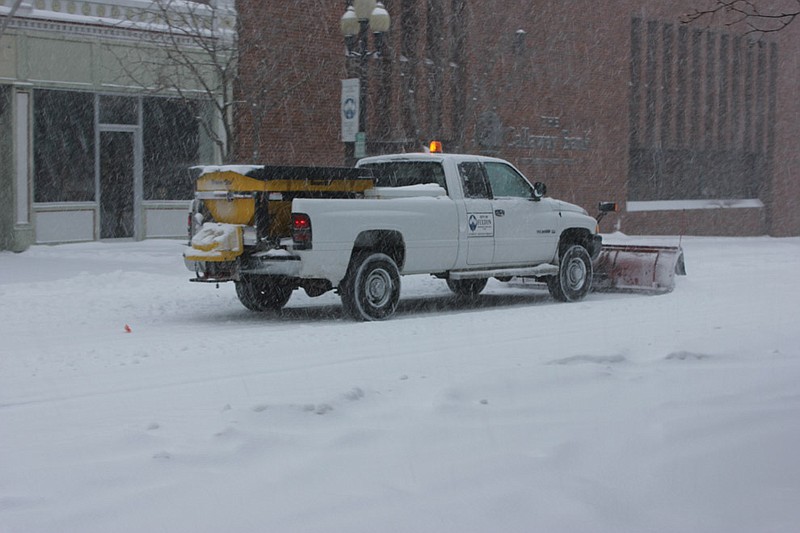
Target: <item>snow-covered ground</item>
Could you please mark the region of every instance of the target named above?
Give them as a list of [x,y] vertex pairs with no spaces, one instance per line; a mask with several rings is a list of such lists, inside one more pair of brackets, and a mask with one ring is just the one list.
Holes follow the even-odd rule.
[[338,298],[332,293],[314,300],[297,291],[281,315],[248,313],[236,300],[233,287],[192,284],[181,260],[182,242],[161,240],[34,247],[20,255],[0,251],[0,531],[5,532],[592,532],[795,532],[800,526],[800,238],[683,238],[688,276],[678,279],[675,291],[667,295],[593,294],[578,304],[555,303],[546,292],[492,282],[477,304],[454,301],[443,282],[426,276],[404,278],[400,311],[390,322],[356,323],[343,318]]

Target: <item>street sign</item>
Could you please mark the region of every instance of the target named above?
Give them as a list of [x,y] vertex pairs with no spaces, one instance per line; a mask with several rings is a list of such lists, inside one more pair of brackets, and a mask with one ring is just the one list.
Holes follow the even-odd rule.
[[355,137],[354,158],[358,159],[366,157],[366,132],[358,132]]
[[358,78],[342,80],[341,108],[342,126],[342,142],[355,142],[357,133],[359,128],[359,107],[360,87]]

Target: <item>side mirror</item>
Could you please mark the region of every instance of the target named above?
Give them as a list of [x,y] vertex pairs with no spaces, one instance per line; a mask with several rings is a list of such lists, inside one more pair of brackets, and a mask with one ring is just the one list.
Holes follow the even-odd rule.
[[541,199],[546,193],[547,189],[545,184],[541,182],[535,182],[533,186],[533,191],[532,196],[533,200],[537,201]]
[[617,212],[619,208],[615,202],[600,202],[598,205],[598,210],[600,213]]
[[618,212],[619,208],[618,204],[614,202],[600,202],[598,205],[598,215],[596,219],[598,223],[605,217],[605,215],[611,212]]

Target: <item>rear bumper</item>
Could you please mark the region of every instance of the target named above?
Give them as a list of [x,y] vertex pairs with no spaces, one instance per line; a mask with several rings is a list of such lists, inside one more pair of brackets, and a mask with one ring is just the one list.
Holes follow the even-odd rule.
[[240,267],[241,273],[264,275],[271,275],[291,277],[299,277],[301,270],[301,262],[300,258],[294,255],[276,255],[267,251],[266,253],[255,253],[242,260]]
[[249,274],[291,277],[300,277],[301,263],[298,257],[290,256],[284,258],[266,257],[255,254],[248,257],[242,257],[233,261],[209,261],[192,259],[185,257],[184,262],[187,269],[197,275],[193,281],[201,281],[216,282],[238,280],[241,274]]
[[238,270],[236,261],[200,261],[184,258],[184,262],[187,269],[195,274],[196,277],[191,279],[191,281],[200,282],[221,282],[230,281],[238,279]]

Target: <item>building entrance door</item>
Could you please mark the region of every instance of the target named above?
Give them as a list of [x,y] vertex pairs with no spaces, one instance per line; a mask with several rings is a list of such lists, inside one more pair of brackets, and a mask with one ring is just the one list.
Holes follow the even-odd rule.
[[135,212],[134,208],[135,188],[135,172],[134,168],[135,156],[135,141],[133,132],[125,131],[101,131],[99,151],[100,185],[100,238],[131,238],[135,236]]

